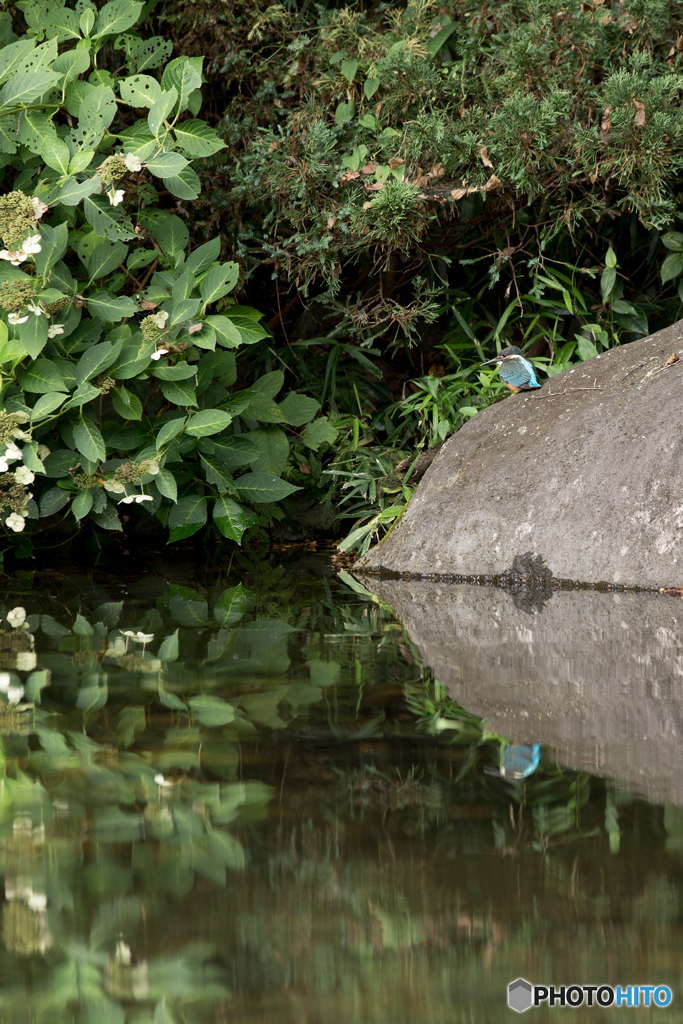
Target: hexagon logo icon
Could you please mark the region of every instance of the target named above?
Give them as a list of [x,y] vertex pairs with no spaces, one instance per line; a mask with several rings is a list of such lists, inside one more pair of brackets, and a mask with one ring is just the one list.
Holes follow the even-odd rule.
[[519,978],[509,984],[508,989],[508,1007],[518,1012],[523,1012],[527,1010],[532,1006],[533,1000],[533,989],[531,984],[523,978]]

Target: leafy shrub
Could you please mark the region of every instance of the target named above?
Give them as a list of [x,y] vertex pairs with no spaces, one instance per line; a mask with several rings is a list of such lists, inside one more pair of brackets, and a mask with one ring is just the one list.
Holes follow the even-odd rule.
[[222,536],[240,542],[245,530],[258,520],[253,508],[279,501],[298,488],[280,478],[290,451],[285,427],[301,428],[313,419],[320,405],[313,399],[293,392],[276,403],[285,375],[276,369],[236,392],[236,353],[269,337],[255,308],[236,305],[231,297],[240,276],[237,262],[222,262],[219,235],[193,248],[183,214],[201,190],[193,163],[222,151],[224,142],[198,115],[201,106],[202,58],[169,59],[172,45],[159,36],[144,40],[135,31],[144,6],[132,0],[112,0],[99,9],[88,0],[79,0],[73,9],[62,3],[25,0],[19,4],[28,28],[16,35],[8,12],[0,15],[0,161],[6,193],[0,199],[0,376],[0,516],[7,530],[19,533],[34,520],[59,514],[81,524],[88,519],[104,530],[120,530],[119,504],[154,516],[169,527],[171,541],[189,537],[211,521]]

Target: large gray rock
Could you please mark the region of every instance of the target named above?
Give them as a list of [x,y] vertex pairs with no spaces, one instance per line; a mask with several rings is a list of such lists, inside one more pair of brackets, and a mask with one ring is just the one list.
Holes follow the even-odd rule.
[[647,593],[602,593],[586,590],[560,591],[513,591],[491,586],[457,585],[425,580],[391,580],[363,577],[363,583],[381,596],[401,620],[426,663],[460,705],[491,722],[492,730],[517,743],[541,742],[555,749],[561,765],[623,780],[640,794],[656,802],[683,804],[683,600]]
[[614,349],[547,381],[541,390],[516,394],[477,415],[446,443],[426,473],[404,516],[385,541],[367,554],[359,567],[417,573],[498,574],[510,570],[517,561],[542,560],[555,577],[582,581],[661,586],[683,584],[683,360],[664,368],[670,354],[683,349],[683,320],[649,338]]

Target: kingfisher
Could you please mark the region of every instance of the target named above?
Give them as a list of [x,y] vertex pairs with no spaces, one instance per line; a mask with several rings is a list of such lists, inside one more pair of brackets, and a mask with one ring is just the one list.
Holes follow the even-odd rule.
[[516,346],[508,346],[500,352],[497,356],[482,364],[482,366],[497,365],[500,376],[509,389],[514,393],[523,390],[530,390],[543,386],[537,379],[535,369],[532,363],[524,357],[521,349]]

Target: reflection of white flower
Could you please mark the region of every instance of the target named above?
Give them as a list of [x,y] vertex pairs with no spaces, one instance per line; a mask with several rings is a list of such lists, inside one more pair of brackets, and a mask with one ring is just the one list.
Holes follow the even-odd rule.
[[151,316],[153,320],[159,329],[163,330],[170,315],[168,311],[161,311]]
[[116,190],[113,187],[107,194],[111,205],[115,207],[120,204],[123,200],[125,196],[125,190],[122,189]]
[[158,360],[164,355],[168,354],[168,349],[161,348],[153,353],[151,356],[151,360]]
[[124,162],[129,171],[134,172],[139,172],[142,168],[142,161],[136,154],[128,153],[124,158]]
[[24,316],[21,316],[17,313],[10,313],[8,316],[8,323],[15,325],[21,324],[25,322],[29,319],[28,314]]
[[23,517],[16,513],[12,513],[5,521],[6,526],[15,532],[21,532],[24,530],[25,524]]
[[15,470],[14,474],[15,480],[19,483],[26,485],[32,483],[35,479],[35,474],[26,466],[23,465]]
[[154,638],[155,634],[151,633],[143,633],[141,630],[136,633],[131,630],[126,631],[122,631],[123,635],[133,640],[133,642],[141,643],[145,644],[151,642]]
[[122,657],[126,652],[126,645],[122,636],[118,636],[107,646],[104,656],[116,658]]
[[48,205],[43,202],[37,197],[32,197],[32,203],[35,211],[34,215],[36,220],[40,220],[44,214],[49,209]]
[[161,788],[168,788],[172,787],[172,782],[165,779],[163,775],[160,773],[155,776],[154,782]]
[[18,629],[23,625],[26,619],[27,615],[25,608],[21,606],[17,606],[10,611],[7,615],[7,620],[13,628]]
[[64,333],[64,324],[52,324],[48,329],[48,338],[51,339],[55,337]]
[[131,963],[131,952],[130,948],[123,940],[119,940],[116,945],[115,958],[116,962],[128,967]]
[[26,651],[20,652],[16,655],[16,668],[21,671],[32,671],[36,668],[37,662],[37,654],[33,651]]
[[13,705],[17,705],[22,699],[24,695],[24,686],[10,686],[7,691],[8,704]]

